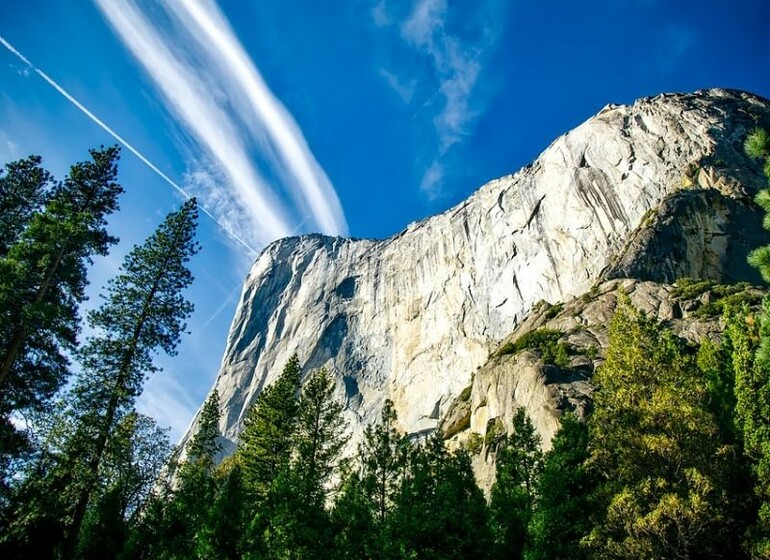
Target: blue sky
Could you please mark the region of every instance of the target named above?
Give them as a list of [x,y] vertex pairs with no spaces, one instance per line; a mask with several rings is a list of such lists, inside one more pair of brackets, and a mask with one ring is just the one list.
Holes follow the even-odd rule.
[[551,141],[610,103],[628,103],[641,96],[714,87],[742,88],[770,98],[770,3],[765,0],[604,0],[589,2],[548,1],[352,0],[344,1],[274,0],[29,0],[0,4],[0,163],[39,153],[49,169],[62,178],[71,163],[86,158],[88,148],[117,141],[97,120],[137,151],[124,148],[119,177],[126,189],[121,210],[109,223],[122,242],[109,257],[97,262],[92,273],[91,305],[98,304],[98,289],[117,269],[126,250],[143,239],[182,199],[181,191],[197,195],[210,215],[201,217],[199,234],[203,249],[193,264],[197,282],[188,294],[197,307],[177,358],[159,358],[166,370],[150,379],[139,405],[179,437],[210,387],[217,371],[243,279],[255,255],[268,241],[284,235],[316,231],[360,237],[386,237],[463,199],[488,180],[514,172],[537,156]]

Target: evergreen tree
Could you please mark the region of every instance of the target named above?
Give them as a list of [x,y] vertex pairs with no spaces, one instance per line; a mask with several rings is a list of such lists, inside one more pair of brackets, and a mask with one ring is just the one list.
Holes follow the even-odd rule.
[[481,560],[489,557],[492,540],[486,504],[483,494],[476,484],[468,454],[462,450],[453,454],[447,453],[441,433],[436,433],[423,444],[411,446],[407,455],[408,466],[397,493],[392,512],[388,515],[385,548],[388,558],[451,559],[473,558]]
[[531,520],[538,482],[542,466],[541,438],[536,433],[529,417],[523,408],[518,408],[512,420],[512,433],[506,437],[497,452],[496,463],[496,479],[491,492],[490,508],[496,543],[496,558],[522,558],[527,539],[527,528]]
[[345,462],[342,467],[343,474],[342,483],[331,513],[331,519],[334,537],[334,548],[340,558],[355,560],[362,560],[381,557],[381,552],[376,545],[376,526],[372,504],[366,491],[358,469],[352,467],[349,462]]
[[375,426],[367,426],[360,452],[362,465],[362,478],[363,487],[370,503],[376,525],[382,529],[385,525],[388,514],[392,507],[406,468],[406,456],[409,444],[404,435],[396,429],[397,415],[392,401],[386,400],[381,415],[381,422]]
[[197,430],[185,449],[186,457],[177,471],[173,487],[165,493],[162,506],[156,506],[154,526],[144,546],[153,557],[186,559],[195,557],[204,532],[212,520],[209,513],[216,496],[216,482],[213,476],[215,458],[220,449],[218,424],[219,416],[219,391],[214,390],[202,407]]
[[[5,434],[9,431],[9,415],[15,411],[25,410],[38,411],[44,408],[66,379],[68,362],[64,353],[73,350],[78,330],[78,306],[85,298],[86,268],[94,255],[105,255],[110,245],[117,241],[105,231],[106,217],[118,208],[117,197],[124,191],[116,181],[119,150],[114,147],[91,151],[92,161],[74,164],[64,182],[53,187],[42,211],[35,212],[50,177],[39,166],[38,158],[11,167],[0,187],[9,191],[0,203],[7,222],[0,226],[0,267],[0,412]],[[26,205],[13,200],[28,194],[31,198]]]
[[528,560],[588,560],[587,551],[580,546],[580,540],[590,532],[590,497],[596,485],[596,478],[586,465],[588,454],[588,427],[571,414],[566,414],[561,419],[561,427],[552,441],[552,449],[544,455],[543,468],[537,484],[537,499],[528,530],[530,541],[524,556]]
[[286,557],[307,559],[328,557],[331,552],[332,540],[331,522],[326,507],[329,496],[329,486],[335,473],[341,451],[347,441],[346,424],[342,416],[343,405],[334,398],[334,386],[332,378],[324,368],[313,373],[304,386],[299,400],[295,434],[290,468],[283,470],[272,484],[264,510],[268,512],[265,531],[268,536],[266,544],[268,556],[272,558]]
[[193,310],[193,304],[186,300],[182,292],[192,283],[193,278],[187,264],[199,249],[195,236],[198,217],[196,199],[189,199],[178,212],[171,213],[143,245],[134,247],[126,256],[119,275],[108,284],[104,305],[89,315],[89,323],[99,334],[89,339],[80,353],[84,372],[73,389],[73,409],[78,428],[74,444],[85,461],[84,479],[75,506],[69,531],[67,552],[73,551],[94,486],[98,479],[103,455],[119,419],[131,409],[147,375],[160,369],[153,363],[153,354],[159,350],[173,356],[182,334],[186,328],[186,320]]
[[[742,352],[746,366],[736,369],[735,385],[737,420],[743,436],[745,453],[749,458],[754,476],[754,491],[759,504],[758,521],[750,536],[752,555],[757,558],[770,558],[770,299],[766,295],[759,318],[759,344],[753,361]],[[770,182],[770,136],[764,129],[756,129],[747,138],[744,146],[747,154],[762,161],[765,175]],[[758,269],[765,281],[770,282],[770,244],[753,250],[749,255],[749,263]],[[755,201],[766,213],[763,224],[764,228],[770,231],[770,189],[766,188],[758,192]]]
[[220,413],[219,395],[218,390],[214,389],[202,407],[197,431],[193,436],[186,448],[187,456],[186,461],[183,466],[199,464],[209,473],[213,470],[215,458],[221,449],[221,445],[219,441],[220,435],[218,426]]
[[346,432],[347,425],[342,415],[343,409],[342,403],[334,397],[334,381],[325,369],[321,369],[314,373],[304,385],[298,407],[297,430],[295,438],[296,454],[293,469],[297,474],[302,501],[307,504],[315,503],[323,506],[328,498],[328,487],[337,468],[337,464],[342,450],[349,438]]
[[752,545],[747,542],[747,530],[756,523],[758,509],[750,463],[746,456],[743,436],[739,420],[736,379],[745,376],[746,368],[752,366],[758,341],[757,322],[746,304],[739,307],[727,306],[723,316],[724,325],[721,344],[717,344],[707,339],[702,341],[697,354],[697,364],[705,384],[706,399],[705,407],[712,415],[718,427],[719,434],[717,438],[725,452],[722,456],[718,457],[720,474],[717,482],[726,499],[721,528],[723,537],[718,550],[723,557],[743,558]]
[[[312,559],[329,557],[332,544],[331,524],[326,506],[329,495],[329,488],[341,450],[347,440],[341,405],[333,396],[334,388],[332,377],[323,369],[312,374],[305,384],[297,402],[296,391],[299,381],[299,364],[295,356],[286,367],[281,377],[258,398],[253,411],[250,433],[242,438],[242,446],[250,444],[251,456],[241,452],[241,465],[245,473],[256,466],[251,475],[256,482],[255,505],[247,533],[247,557]],[[256,463],[253,457],[258,457],[262,460]]]
[[108,558],[116,558],[124,548],[131,528],[137,521],[141,507],[147,500],[171,452],[167,431],[159,428],[152,418],[132,412],[123,417],[116,428],[105,455],[98,489],[86,515],[76,557],[83,559],[102,560]]
[[0,172],[0,258],[4,258],[7,254],[10,247],[16,243],[34,215],[41,210],[50,189],[53,183],[53,179],[49,172],[42,168],[40,156],[29,156],[28,158],[9,163]]
[[272,483],[283,469],[288,468],[295,434],[298,410],[298,395],[301,370],[298,357],[294,355],[290,359],[275,382],[260,393],[246,415],[237,454],[245,486],[253,498],[257,499],[266,495]]
[[[199,250],[194,238],[197,215],[195,199],[191,199],[177,212],[171,213],[144,244],[133,248],[126,257],[118,276],[109,282],[102,306],[89,314],[89,322],[96,334],[89,339],[79,354],[83,369],[68,398],[72,429],[37,486],[41,490],[22,503],[16,514],[17,535],[25,542],[43,538],[58,545],[62,557],[69,558],[75,554],[89,505],[98,501],[100,488],[105,478],[105,461],[117,428],[131,411],[147,374],[158,370],[153,361],[153,354],[159,350],[173,355],[192,308],[181,293],[193,280],[186,263]],[[32,520],[38,516],[55,518],[53,524],[63,530],[45,535],[31,534],[25,528],[39,525]],[[59,503],[49,504],[55,495]]]
[[203,560],[241,560],[243,553],[241,540],[242,536],[241,530],[245,506],[244,491],[240,466],[235,457],[231,456],[223,461],[215,471],[214,476],[216,491],[216,495],[209,510],[208,522],[196,537],[196,555]]
[[[284,528],[276,524],[286,506],[284,502],[292,499],[289,471],[294,450],[299,408],[299,390],[301,370],[298,357],[293,355],[275,382],[261,392],[247,413],[236,454],[245,492],[244,522],[242,547],[246,558],[269,558],[285,540]],[[304,507],[293,501],[292,506]],[[292,521],[287,517],[286,523]]]
[[594,508],[599,512],[597,522],[586,542],[601,558],[646,558],[720,557],[729,538],[725,533],[724,519],[729,508],[725,490],[724,458],[735,450],[720,440],[719,427],[709,410],[704,381],[692,355],[671,332],[632,309],[626,300],[621,300],[610,326],[610,343],[605,364],[595,374],[595,410],[590,421],[591,450],[590,465],[601,478]]
[[392,529],[389,525],[392,511],[395,506],[408,466],[409,441],[396,429],[397,417],[392,401],[386,400],[381,415],[380,424],[367,426],[358,451],[357,464],[349,462],[344,465],[341,489],[332,511],[332,519],[338,551],[346,557],[356,559],[384,559],[400,553],[398,543],[392,543],[388,534]]

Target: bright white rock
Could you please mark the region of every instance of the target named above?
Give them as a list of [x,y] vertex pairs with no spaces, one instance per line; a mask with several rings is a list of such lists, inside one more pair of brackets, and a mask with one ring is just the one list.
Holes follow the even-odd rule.
[[749,273],[742,259],[760,227],[749,197],[764,184],[759,168],[742,155],[742,140],[756,122],[769,122],[769,102],[750,94],[726,90],[710,90],[689,94],[668,94],[641,100],[629,106],[608,106],[581,126],[557,139],[535,162],[515,174],[489,182],[461,204],[441,214],[413,224],[394,237],[380,241],[336,238],[314,235],[282,239],[268,246],[255,262],[245,282],[216,383],[223,409],[220,428],[234,449],[246,411],[260,391],[274,380],[292,354],[297,353],[306,371],[325,366],[336,375],[339,396],[344,399],[355,446],[366,424],[377,420],[385,398],[393,399],[402,429],[412,433],[433,430],[453,399],[469,384],[474,371],[487,361],[490,351],[521,322],[537,301],[560,302],[585,292],[603,278],[631,275],[647,280],[672,281],[681,276],[739,279]]

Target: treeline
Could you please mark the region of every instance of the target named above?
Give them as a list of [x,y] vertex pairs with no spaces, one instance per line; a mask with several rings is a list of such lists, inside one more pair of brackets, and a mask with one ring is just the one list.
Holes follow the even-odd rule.
[[728,310],[722,343],[687,344],[664,326],[637,312],[623,296],[610,326],[610,343],[605,362],[596,374],[595,408],[587,423],[567,414],[549,452],[543,453],[540,440],[523,409],[517,410],[510,433],[488,441],[484,450],[496,452],[496,479],[488,501],[477,486],[471,465],[473,451],[462,447],[450,453],[440,432],[417,443],[399,431],[392,403],[386,401],[379,424],[367,427],[355,456],[340,460],[348,432],[330,375],[321,369],[302,382],[299,360],[292,358],[274,384],[261,393],[249,411],[237,452],[218,465],[218,395],[215,391],[202,408],[198,429],[177,466],[175,479],[159,484],[133,519],[96,510],[81,537],[81,558],[376,559],[429,558],[433,559],[750,558],[765,558],[769,541],[767,455],[770,430],[770,370],[762,354],[770,317],[764,312],[757,316],[745,307]]
[[193,280],[186,263],[199,249],[195,237],[197,214],[195,199],[188,200],[178,211],[170,213],[150,237],[127,254],[118,273],[103,289],[101,305],[86,316],[91,335],[81,342],[79,308],[86,298],[87,270],[95,257],[105,255],[118,240],[107,231],[107,217],[119,209],[118,199],[123,190],[117,179],[118,148],[91,149],[90,160],[74,164],[63,181],[55,180],[36,155],[10,164],[0,171],[0,555],[4,558],[51,558],[110,557],[110,551],[97,552],[96,534],[127,527],[126,522],[138,516],[171,449],[166,435],[152,419],[136,413],[134,405],[147,375],[158,370],[152,359],[159,350],[173,355],[193,306],[181,293]]

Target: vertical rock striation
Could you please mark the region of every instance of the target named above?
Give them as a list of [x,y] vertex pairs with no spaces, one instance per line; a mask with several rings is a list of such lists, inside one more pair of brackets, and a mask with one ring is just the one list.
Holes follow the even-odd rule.
[[668,283],[681,276],[708,277],[726,281],[753,277],[744,264],[747,249],[759,243],[761,219],[750,200],[763,181],[759,168],[743,155],[742,142],[751,127],[770,124],[770,102],[750,94],[728,90],[711,90],[687,94],[667,94],[640,100],[629,106],[607,106],[594,117],[552,143],[535,162],[514,174],[489,182],[461,204],[441,214],[408,226],[403,232],[386,240],[359,240],[310,235],[279,240],[267,247],[255,262],[245,282],[216,383],[224,410],[220,425],[226,439],[236,443],[246,410],[266,384],[270,384],[295,351],[307,370],[325,366],[336,375],[356,442],[365,424],[376,420],[386,397],[394,401],[402,427],[409,432],[431,430],[500,340],[510,333],[538,301],[560,302],[585,292],[602,279],[625,276]]

